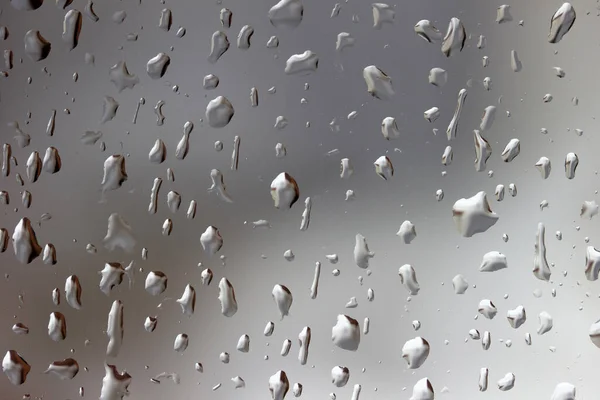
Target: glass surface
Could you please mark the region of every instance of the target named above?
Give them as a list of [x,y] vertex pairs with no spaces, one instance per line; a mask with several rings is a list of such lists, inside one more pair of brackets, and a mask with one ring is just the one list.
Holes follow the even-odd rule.
[[597,2],[517,1],[510,4],[465,0],[380,3],[295,0],[269,1],[173,1],[9,0],[2,7],[0,34],[4,57],[0,110],[2,152],[0,263],[3,274],[0,341],[3,353],[2,399],[163,399],[300,398],[319,399],[479,399],[597,399],[599,389],[596,369],[600,340],[598,273],[600,265],[598,218],[597,55]]

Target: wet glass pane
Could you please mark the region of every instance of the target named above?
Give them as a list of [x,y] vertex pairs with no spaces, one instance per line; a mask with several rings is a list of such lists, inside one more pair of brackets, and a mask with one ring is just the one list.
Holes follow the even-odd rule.
[[312,399],[595,399],[600,388],[595,367],[600,345],[599,298],[598,160],[596,60],[599,12],[595,1],[517,1],[507,4],[463,0],[380,3],[291,0],[278,1],[8,0],[1,6],[0,117],[2,154],[0,183],[1,355],[0,397],[8,399],[290,399],[297,397]]

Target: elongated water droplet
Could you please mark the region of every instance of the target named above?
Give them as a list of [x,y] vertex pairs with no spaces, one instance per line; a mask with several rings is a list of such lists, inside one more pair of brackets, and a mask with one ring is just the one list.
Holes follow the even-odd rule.
[[221,304],[221,313],[227,317],[231,317],[236,314],[238,310],[238,306],[236,298],[234,289],[232,285],[226,278],[222,278],[219,284],[219,295],[218,297]]
[[222,8],[224,9],[221,9],[219,14],[220,20],[221,23],[224,28],[228,28],[231,26],[232,18],[232,11],[226,8]]
[[248,25],[244,25],[241,29],[238,35],[237,40],[237,47],[240,49],[245,50],[250,48],[251,44],[251,39],[254,33],[254,29],[250,26]]
[[44,157],[42,164],[42,169],[46,172],[52,174],[56,173],[60,171],[62,165],[61,158],[56,148],[51,146],[47,148]]
[[467,37],[466,31],[464,26],[462,22],[457,18],[454,17],[450,20],[446,35],[444,36],[441,49],[443,54],[447,57],[449,57],[455,53],[463,50]]
[[457,137],[458,126],[464,103],[467,96],[467,90],[463,88],[459,91],[456,108],[452,118],[448,126],[446,131],[447,137],[449,141]]
[[575,10],[571,4],[566,2],[552,15],[550,22],[550,29],[548,35],[548,43],[558,43],[569,31],[572,27],[576,19],[576,14]]
[[165,31],[169,31],[171,27],[172,21],[172,13],[170,9],[166,8],[162,10],[160,15],[158,27],[163,30]]
[[115,300],[112,305],[108,315],[107,329],[106,333],[109,339],[106,350],[106,355],[109,357],[117,357],[122,345],[124,334],[124,310],[123,303],[119,300]]
[[230,44],[226,34],[221,31],[215,31],[211,37],[211,48],[210,53],[207,60],[211,63],[216,63],[229,48]]
[[78,45],[79,37],[82,25],[82,14],[77,10],[73,9],[68,11],[65,15],[63,22],[63,26],[62,39],[68,46],[69,50],[73,50]]
[[34,260],[42,253],[42,249],[37,240],[36,234],[32,227],[30,220],[25,217],[19,221],[15,228],[12,236],[13,248],[16,258],[20,263],[27,264],[31,263]]
[[182,160],[186,157],[189,151],[189,138],[194,126],[191,121],[187,121],[184,125],[183,131],[183,135],[177,145],[175,155],[177,159]]
[[62,313],[58,312],[52,312],[50,315],[48,325],[48,335],[54,342],[65,340],[67,335],[67,331],[66,318]]

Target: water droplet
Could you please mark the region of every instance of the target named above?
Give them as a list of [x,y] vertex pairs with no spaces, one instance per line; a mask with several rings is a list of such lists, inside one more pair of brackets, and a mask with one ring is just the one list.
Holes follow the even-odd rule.
[[512,16],[510,12],[510,6],[508,5],[501,5],[501,6],[497,8],[497,11],[496,22],[500,24],[507,22],[509,22],[513,20]]
[[459,52],[462,51],[467,38],[467,36],[465,28],[461,21],[457,18],[454,17],[450,20],[446,35],[444,36],[441,49],[443,54],[447,57],[449,57],[457,51]]
[[221,31],[215,31],[211,37],[211,48],[210,53],[208,57],[208,61],[213,64],[217,62],[222,55],[229,49],[230,44],[226,34]]
[[51,146],[47,148],[44,157],[42,164],[42,169],[46,172],[52,174],[59,172],[61,168],[62,164],[60,156],[57,149]]
[[147,61],[146,67],[146,71],[150,78],[154,79],[158,79],[162,78],[165,74],[170,63],[170,57],[164,53],[161,52],[152,58]]
[[333,385],[337,387],[344,387],[347,383],[350,377],[350,371],[347,367],[341,366],[335,366],[331,371],[331,376]]
[[505,162],[510,162],[516,158],[520,153],[520,143],[519,139],[514,138],[510,140],[501,154],[502,160]]
[[491,333],[488,331],[484,331],[484,332],[481,343],[482,345],[483,350],[487,350],[490,348],[491,342]]
[[398,274],[401,282],[405,287],[411,295],[417,295],[420,289],[419,283],[418,283],[415,270],[410,264],[405,264],[399,268]]
[[193,286],[187,284],[182,295],[179,299],[175,300],[181,307],[183,315],[189,316],[193,315],[195,309],[196,297],[196,292]]
[[446,131],[447,137],[449,141],[453,139],[457,136],[458,125],[463,106],[467,95],[466,89],[460,89],[458,96],[457,105],[455,111]]
[[84,11],[87,17],[93,22],[97,22],[99,19],[94,10],[94,4],[92,0],[88,0],[86,5],[84,9]]
[[71,275],[66,279],[65,286],[65,297],[68,304],[74,309],[79,310],[82,308],[81,298],[82,292],[82,288],[79,279],[76,275]]
[[499,217],[491,209],[485,192],[482,191],[469,198],[463,198],[456,201],[452,209],[454,222],[459,233],[464,237],[471,237],[476,234],[485,232],[496,223]]
[[299,352],[298,359],[301,365],[305,365],[307,363],[307,359],[309,354],[309,348],[311,340],[311,328],[306,326],[301,331],[298,336],[299,344]]
[[107,158],[104,163],[103,174],[103,178],[101,183],[103,191],[111,190],[115,190],[121,187],[122,185],[128,178],[126,170],[125,159],[123,155],[112,155]]
[[104,134],[100,131],[86,131],[81,135],[81,139],[82,144],[87,145],[95,145],[102,136]]
[[433,85],[438,87],[442,87],[446,84],[448,75],[446,71],[445,70],[441,68],[435,67],[430,70],[428,78],[429,83]]
[[230,168],[233,172],[234,171],[238,169],[239,159],[239,149],[241,140],[239,136],[235,135],[233,143],[233,147],[231,159],[231,164]]
[[551,330],[553,326],[553,319],[551,315],[547,312],[546,311],[542,311],[539,315],[539,323],[537,331],[538,335],[543,335]]
[[201,281],[202,285],[207,286],[211,283],[213,278],[213,274],[212,270],[207,268],[208,269],[204,269],[201,273]]
[[300,0],[280,0],[278,3],[271,7],[268,13],[268,17],[272,25],[275,27],[295,28],[301,23],[303,18],[304,8]]
[[210,90],[214,89],[218,86],[220,81],[218,77],[217,76],[213,74],[208,74],[210,75],[206,75],[203,79],[203,88],[206,90]]
[[131,382],[132,378],[127,372],[119,373],[115,365],[105,364],[105,375],[102,381],[102,386],[99,400],[109,400],[118,399],[129,394],[128,388]]
[[161,12],[158,25],[159,28],[165,31],[169,31],[171,27],[172,21],[172,13],[170,9],[166,8],[161,11]]
[[118,356],[123,341],[124,331],[124,310],[123,303],[119,300],[115,300],[112,304],[108,317],[107,329],[106,332],[109,339],[106,350],[106,355],[109,357],[114,357]]
[[363,73],[363,77],[366,83],[368,93],[377,99],[388,100],[394,95],[391,78],[384,72],[375,65],[364,67]]
[[236,376],[230,379],[233,382],[234,386],[235,389],[244,388],[245,386],[245,382],[240,376]]
[[345,32],[340,32],[337,36],[335,49],[340,52],[345,48],[349,47],[353,47],[356,41],[354,37],[349,33]]
[[285,396],[289,390],[289,381],[287,375],[284,371],[280,370],[270,377],[268,382],[269,390],[271,394],[272,400],[284,400]]
[[33,151],[30,155],[27,161],[26,166],[26,173],[29,183],[33,183],[37,181],[41,173],[42,169],[42,161],[37,151]]
[[508,268],[506,256],[498,251],[490,251],[484,255],[481,263],[479,269],[480,272],[493,272],[498,271],[502,269]]
[[332,342],[338,347],[345,350],[354,351],[358,349],[360,342],[360,330],[358,321],[346,315],[338,315],[336,324],[332,329]]
[[377,29],[381,29],[384,24],[393,24],[395,17],[395,11],[393,7],[387,4],[383,3],[372,3],[373,23],[373,28]]
[[402,357],[406,360],[409,369],[417,369],[425,362],[428,357],[430,350],[430,346],[427,340],[421,337],[416,337],[407,341],[404,345],[402,349]]
[[117,111],[119,107],[119,103],[112,97],[106,95],[103,99],[102,112],[102,116],[100,121],[101,125],[112,120],[113,120],[116,115]]
[[24,52],[32,61],[37,62],[43,60],[47,58],[51,50],[51,43],[44,38],[38,30],[29,30],[24,37]]
[[249,352],[250,348],[250,338],[247,334],[243,334],[245,335],[240,336],[236,348],[239,351],[245,353]]
[[275,147],[275,151],[277,159],[278,158],[283,158],[286,156],[287,152],[287,151],[285,147],[282,143],[277,143]]
[[520,60],[516,51],[517,50],[511,50],[511,59],[510,64],[511,62],[511,68],[513,72],[519,72],[522,68],[522,64]]
[[206,112],[205,113],[207,121],[210,126],[214,128],[220,128],[224,127],[229,123],[232,118],[234,114],[234,110],[233,106],[228,99],[223,96],[219,96],[209,102],[206,108]]
[[111,18],[113,22],[117,24],[121,24],[126,19],[127,15],[127,13],[126,12],[122,10],[119,10],[114,12]]
[[240,49],[245,50],[250,48],[251,44],[251,39],[254,33],[254,29],[250,26],[248,25],[244,25],[241,29],[238,35],[237,40],[237,47]]
[[564,166],[565,168],[565,174],[568,180],[569,179],[574,179],[575,177],[575,173],[579,163],[579,159],[577,155],[577,154],[571,152],[566,155],[565,160]]
[[[14,350],[8,350],[2,361],[2,368],[9,381],[14,385],[21,385],[26,382],[27,376],[31,369],[30,365],[23,359],[21,355]],[[14,6],[15,0],[13,0],[11,2]]]
[[135,75],[130,73],[125,62],[120,60],[119,62],[112,66],[109,71],[109,77],[110,81],[114,84],[118,91],[121,92],[126,88],[133,89],[138,82],[139,84],[139,78]]
[[569,2],[565,2],[554,14],[551,18],[550,25],[550,29],[548,35],[548,39],[549,43],[558,43],[569,31],[573,25],[576,19],[576,13],[573,7]]
[[34,260],[42,253],[42,249],[37,240],[35,232],[32,227],[29,219],[25,217],[19,221],[15,228],[12,236],[13,244],[13,249],[17,260],[24,264],[29,264]]
[[295,256],[292,250],[290,249],[289,249],[285,251],[283,255],[284,259],[285,259],[290,262],[294,260]]
[[413,388],[412,396],[409,400],[434,400],[434,390],[432,385],[428,378],[423,378],[416,382]]
[[431,123],[436,121],[439,117],[440,116],[440,112],[438,107],[432,107],[424,112],[424,119]]
[[15,334],[20,335],[27,335],[29,332],[29,328],[25,325],[22,323],[17,323],[13,325],[12,330]]
[[268,337],[272,335],[274,331],[275,326],[273,322],[269,321],[266,325],[264,329],[264,336],[266,336]]
[[81,32],[82,18],[82,14],[77,10],[72,9],[67,12],[64,17],[63,26],[62,39],[67,45],[69,50],[73,50],[78,45],[80,30]]
[[54,342],[65,340],[67,333],[67,328],[65,316],[59,312],[52,312],[49,317],[48,330],[48,335]]
[[221,313],[227,317],[231,317],[237,313],[238,309],[238,305],[236,300],[235,293],[234,289],[232,285],[227,279],[223,277],[219,283],[219,295],[218,297],[221,304]]
[[279,40],[277,36],[271,36],[268,40],[266,44],[266,47],[270,49],[277,48],[279,45]]
[[224,182],[223,174],[217,169],[212,169],[210,175],[212,182],[211,186],[208,190],[208,192],[213,192],[217,194],[222,200],[228,203],[233,203],[233,201],[229,195],[226,190],[226,186]]
[[285,339],[282,345],[282,348],[280,354],[284,357],[288,355],[291,348],[292,343],[291,340],[287,339]]
[[384,180],[390,179],[394,174],[394,168],[392,164],[390,159],[386,156],[380,156],[374,163],[376,173]]
[[474,130],[474,141],[476,154],[475,163],[475,168],[478,173],[484,171],[487,167],[487,162],[492,153],[492,148],[488,141],[481,135],[479,130]]
[[54,265],[58,262],[57,261],[56,249],[54,245],[50,243],[47,243],[44,248],[42,259],[44,264],[49,265]]
[[284,72],[289,75],[307,75],[312,73],[316,71],[318,67],[319,59],[317,55],[310,50],[306,50],[305,52],[299,54],[295,54],[289,57],[286,63]]
[[226,8],[222,8],[219,13],[220,21],[223,27],[228,28],[231,26],[232,18],[232,11]]
[[526,321],[526,313],[524,308],[521,304],[514,309],[507,311],[507,318],[509,323],[512,328],[517,329]]

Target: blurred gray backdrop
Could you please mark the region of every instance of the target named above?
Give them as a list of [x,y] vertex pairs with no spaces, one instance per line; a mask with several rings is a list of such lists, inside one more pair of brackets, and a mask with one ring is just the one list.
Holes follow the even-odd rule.
[[[40,244],[54,243],[59,261],[55,266],[43,265],[41,258],[26,266],[18,263],[10,246],[0,257],[3,275],[0,341],[3,353],[14,348],[33,366],[25,384],[17,387],[2,376],[0,390],[2,399],[18,399],[25,394],[46,399],[75,399],[83,386],[86,398],[99,398],[105,361],[133,375],[129,399],[269,398],[268,379],[279,369],[304,386],[303,398],[351,397],[353,384],[362,384],[361,399],[409,399],[415,382],[428,376],[439,399],[549,399],[559,381],[576,384],[579,399],[595,399],[599,389],[595,366],[599,351],[588,338],[589,326],[600,317],[598,284],[585,280],[585,246],[598,244],[598,219],[584,220],[578,215],[584,200],[596,200],[598,159],[597,113],[598,12],[592,0],[574,0],[578,21],[558,45],[547,43],[550,18],[562,1],[512,1],[512,22],[496,24],[497,3],[467,0],[395,2],[395,22],[374,30],[371,3],[356,1],[343,2],[338,17],[330,18],[335,1],[304,0],[304,19],[296,29],[272,27],[266,14],[276,1],[96,1],[97,23],[84,16],[79,45],[70,52],[61,38],[63,16],[69,8],[83,11],[87,1],[76,0],[64,10],[48,0],[36,11],[19,11],[5,1],[0,22],[10,33],[1,48],[14,51],[14,66],[0,82],[1,142],[11,144],[18,164],[0,184],[11,196],[11,204],[2,206],[0,225],[12,233],[21,217],[31,218]],[[500,221],[485,233],[466,239],[458,235],[451,216],[454,201],[484,190]],[[428,18],[445,34],[451,16],[462,20],[469,36],[463,51],[447,59],[440,50],[440,43],[429,44],[414,33],[414,24]],[[331,330],[339,313],[372,322],[356,353],[339,349],[331,343]],[[63,165],[58,175],[43,174],[36,184],[17,185],[15,172],[25,177],[26,160],[34,149],[43,154],[48,145],[58,148]],[[109,214],[117,212],[131,224],[137,240],[135,253],[108,252],[102,245]],[[473,134],[487,105],[498,106],[495,123],[484,135],[494,149],[486,172],[475,172]],[[130,291],[126,280],[107,297],[97,288],[104,263],[135,260],[135,284]],[[124,301],[124,345],[117,358],[105,357],[107,313],[114,299]],[[290,210],[275,210],[269,191],[270,182],[284,170],[295,178],[300,188],[300,201]],[[129,178],[121,189],[101,193],[103,161],[111,154],[125,154]],[[390,102],[369,96],[361,70],[374,64],[391,76],[396,94]],[[549,262],[553,263],[551,283],[533,277],[533,247],[538,222],[545,222]],[[215,130],[202,121],[208,101],[220,95],[226,96],[236,108],[231,124]],[[83,310],[51,303],[51,291],[74,273],[81,279]],[[419,334],[431,342],[431,355],[421,368],[410,371],[401,356],[403,343]],[[308,76],[288,76],[283,72],[287,58],[310,49],[319,56],[318,71]],[[23,37],[29,29],[37,29],[53,45],[48,59],[35,63],[24,54]],[[234,285],[240,311],[230,319],[220,314],[217,285],[222,276]],[[222,259],[205,257],[198,238],[209,224],[218,227],[223,237]],[[141,83],[120,93],[109,80],[109,67],[123,60]],[[75,357],[82,371],[69,382],[42,373],[52,361]],[[352,261],[355,234],[364,234],[373,253],[370,277]],[[286,285],[295,297],[289,316],[281,321],[270,292],[276,283]],[[469,90],[455,142],[447,143],[445,132],[461,88]],[[68,339],[55,344],[47,335],[48,315],[54,310],[66,314]],[[508,257],[508,269],[487,275],[477,270],[484,254],[495,249]],[[169,277],[167,292],[154,298],[143,289],[147,272],[160,269]],[[208,63],[211,33],[223,29],[232,45],[216,64]],[[398,277],[398,267],[407,263],[415,267],[422,291],[411,298]],[[164,78],[153,80],[145,73],[146,62],[161,51],[172,58]],[[234,204],[227,204],[208,190],[212,168],[221,170]],[[189,282],[197,291],[196,313],[186,318],[176,302]],[[298,335],[305,325],[313,330],[307,366],[298,363]],[[395,176],[387,182],[377,176],[372,162],[386,154],[395,166]],[[195,123],[185,161],[174,157],[186,120]],[[395,116],[402,135],[397,141],[386,141],[381,134],[381,120]],[[103,96],[113,96],[120,105],[114,120],[100,125]],[[505,313],[519,305],[526,307],[528,320],[519,330],[510,328]],[[167,159],[162,165],[150,164],[147,155],[158,137],[167,144]],[[344,389],[332,386],[330,370],[334,365],[346,365],[352,373]],[[406,218],[416,224],[417,238],[407,246],[394,234]],[[480,299],[492,299],[499,311],[495,320],[475,319]],[[567,152],[576,152],[580,160],[575,180],[566,179],[562,166]],[[163,178],[157,215],[147,213],[153,178]],[[521,140],[521,154],[510,164],[499,157],[511,137]],[[448,70],[448,83],[441,89],[427,83],[429,70],[435,66]],[[471,328],[492,332],[492,348],[484,352],[479,341],[467,340]],[[497,202],[493,195],[496,185],[516,183],[519,195]],[[535,334],[541,310],[554,316],[554,329],[542,337]],[[237,33],[246,23],[255,29],[249,50],[236,47]],[[102,131],[106,149],[80,143],[84,131]],[[166,205],[166,194],[172,189],[182,194],[182,208],[173,216]],[[534,165],[541,156],[549,157],[554,168],[548,180],[542,180]],[[311,300],[309,293],[316,261],[323,263],[318,298]],[[305,197],[313,199],[311,224],[307,231],[299,231]],[[463,296],[454,295],[451,278],[462,273],[472,286]],[[336,35],[348,31],[356,40],[356,46],[335,52]],[[157,26],[162,8],[172,9],[174,26],[167,33]],[[29,147],[17,147],[12,120],[32,137]],[[516,374],[515,388],[504,394],[495,383],[509,372]],[[477,382],[480,367],[490,368],[490,388],[479,394]],[[355,170],[349,181],[340,179],[340,158],[350,158]],[[239,170],[229,169],[235,135],[241,138]],[[178,333],[188,333],[191,343],[182,355],[172,349]],[[232,28],[221,28],[218,12],[225,6],[233,12]],[[179,373],[181,383],[149,381],[161,372]],[[221,82],[215,90],[203,90],[202,80],[206,74],[216,74]],[[235,350],[241,334],[249,334],[252,347],[247,355]],[[448,143],[454,147],[454,162],[445,168],[439,160]],[[165,124],[157,127],[153,107],[164,99]],[[442,113],[435,123],[426,122],[422,113],[435,105]],[[510,50],[516,50],[524,66],[520,72],[511,71]],[[147,315],[158,316],[158,328],[150,334],[142,326]],[[215,276],[209,287],[200,284],[200,272],[211,267]],[[196,218],[188,221],[184,214],[191,199],[199,202]],[[52,110],[57,110],[55,136],[44,133]],[[19,321],[30,327],[30,335],[15,335],[10,328]],[[165,218],[173,218],[173,233],[166,238],[160,231]],[[33,202],[28,209],[19,204],[22,190],[31,191]],[[292,350],[286,358],[279,355],[283,340],[292,339]],[[260,105],[250,107],[250,88],[258,88]],[[264,338],[263,329],[268,320],[276,323],[273,336]],[[280,39],[278,49],[268,49],[265,42],[274,34]],[[283,131],[273,128],[278,115],[290,121]],[[274,157],[278,141],[288,149],[284,159]],[[247,387],[236,390],[230,379],[239,374]],[[268,220],[273,228],[252,228],[251,221]],[[140,96],[145,98],[135,125],[131,122]],[[111,19],[121,9],[128,15],[122,24]],[[339,263],[332,266],[324,255],[338,253]],[[344,308],[352,295],[358,299],[357,309]],[[479,34],[488,38],[484,50],[476,47]],[[224,350],[232,355],[229,365],[218,360]],[[282,257],[288,248],[297,256],[292,263]],[[95,65],[85,64],[85,52],[95,55]],[[561,80],[553,72],[555,65],[567,71]],[[493,89],[486,92],[481,81],[492,78]],[[99,248],[96,255],[85,252],[88,242]],[[356,193],[355,201],[344,201],[349,188]],[[524,332],[531,332],[534,344],[526,346]],[[166,168],[174,170],[175,182],[167,181]],[[375,301],[366,301],[368,287],[375,291]],[[213,148],[217,139],[225,145],[220,153]],[[547,92],[555,98],[548,104],[541,100]],[[436,190],[444,190],[444,200],[436,201]],[[418,333],[412,327],[412,320],[422,321]],[[185,37],[176,37],[178,27],[186,28]],[[203,363],[204,373],[194,370],[195,362]],[[141,259],[141,248],[148,248],[148,260]],[[126,40],[129,33],[139,34],[136,42]],[[37,224],[44,212],[53,217]],[[482,57],[489,56],[489,65],[483,68]]]

